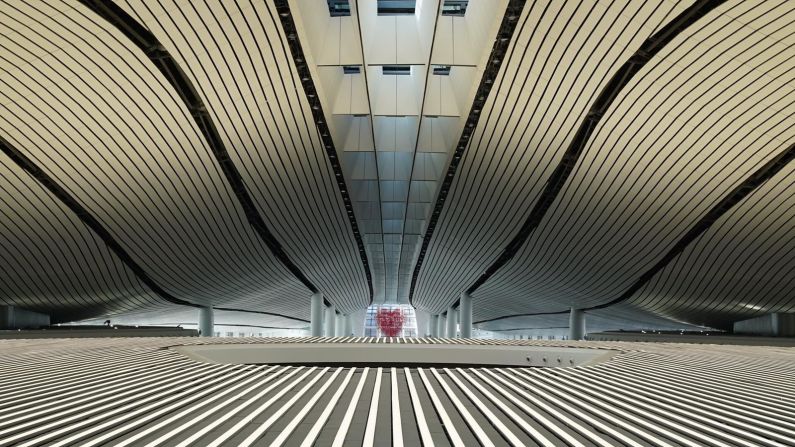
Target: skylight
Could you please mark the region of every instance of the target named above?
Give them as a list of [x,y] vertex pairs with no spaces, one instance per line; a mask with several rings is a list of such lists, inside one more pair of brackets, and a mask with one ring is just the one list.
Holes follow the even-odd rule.
[[436,75],[442,75],[446,76],[450,74],[451,67],[449,66],[434,66],[433,69],[433,74]]
[[345,65],[344,67],[343,65],[343,70],[344,74],[359,74],[361,71],[361,67],[357,65]]

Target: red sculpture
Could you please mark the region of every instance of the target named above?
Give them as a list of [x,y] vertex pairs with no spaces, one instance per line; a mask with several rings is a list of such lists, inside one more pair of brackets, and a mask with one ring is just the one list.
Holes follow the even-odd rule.
[[383,336],[392,337],[398,336],[402,331],[404,321],[404,317],[401,309],[396,309],[390,310],[381,308],[377,311],[376,318],[378,326]]

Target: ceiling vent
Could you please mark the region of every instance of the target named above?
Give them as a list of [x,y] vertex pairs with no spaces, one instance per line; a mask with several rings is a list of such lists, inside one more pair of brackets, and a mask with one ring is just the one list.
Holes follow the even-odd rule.
[[359,74],[361,71],[361,67],[357,65],[346,65],[342,67],[343,69],[343,73],[346,74]]
[[450,74],[451,67],[449,66],[434,66],[433,69],[433,73],[434,75],[438,75],[449,76]]
[[351,12],[349,0],[327,0],[329,11],[331,17],[339,17],[350,16]]
[[386,65],[382,67],[382,75],[411,75],[411,67],[407,65]]
[[416,0],[378,0],[377,4],[378,8],[378,15],[411,15],[415,14],[416,4]]
[[442,8],[442,16],[458,16],[462,17],[465,15],[469,0],[444,0]]

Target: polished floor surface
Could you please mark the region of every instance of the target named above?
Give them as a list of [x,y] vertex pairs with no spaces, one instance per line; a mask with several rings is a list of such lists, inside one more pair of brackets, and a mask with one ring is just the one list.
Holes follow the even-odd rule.
[[[398,445],[691,446],[795,446],[795,349],[778,347],[601,342],[430,339],[336,338],[247,338],[231,339],[153,338],[0,340],[0,445],[211,446],[228,445]],[[367,343],[443,343],[507,345],[571,346],[622,351],[605,362],[590,366],[538,368],[454,368],[233,365],[203,363],[192,360],[169,347],[190,344],[223,343],[308,343],[313,342]],[[546,359],[555,366],[558,359]]]

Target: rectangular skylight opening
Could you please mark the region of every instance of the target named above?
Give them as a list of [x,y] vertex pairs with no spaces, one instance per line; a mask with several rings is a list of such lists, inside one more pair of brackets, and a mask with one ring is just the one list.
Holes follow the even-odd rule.
[[382,68],[382,75],[411,75],[411,67],[407,65],[384,65]]
[[449,76],[450,74],[451,67],[449,66],[440,66],[438,65],[433,67],[433,73],[434,75],[438,75]]
[[414,15],[416,7],[416,0],[377,0],[377,15]]
[[442,16],[457,16],[461,17],[465,16],[465,15],[469,0],[444,0],[442,8]]
[[357,65],[347,65],[343,66],[343,73],[346,74],[357,74],[361,73],[361,67]]
[[350,16],[351,12],[349,0],[327,0],[329,11],[331,17],[339,17]]

